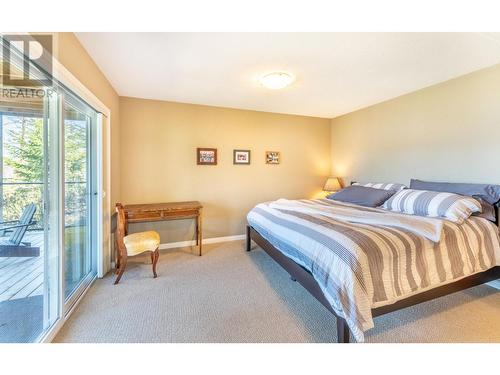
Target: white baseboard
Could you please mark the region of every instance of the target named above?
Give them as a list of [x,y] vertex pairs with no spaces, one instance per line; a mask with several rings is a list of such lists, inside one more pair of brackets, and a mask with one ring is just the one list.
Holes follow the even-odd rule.
[[[222,237],[218,237],[206,238],[202,240],[202,244],[209,244],[225,242],[240,240],[246,239],[245,233],[240,235],[228,236]],[[185,241],[175,242],[160,244],[159,248],[160,250],[184,247],[196,246],[196,240],[192,240],[190,241]]]
[[[245,233],[240,235],[235,235],[231,236],[219,237],[208,238],[202,239],[202,244],[209,244],[226,242],[240,240],[244,240],[246,237]],[[196,246],[196,240],[192,240],[190,241],[183,241],[175,242],[160,244],[159,249],[161,250],[177,248],[185,247]],[[113,261],[110,266],[112,271],[115,267],[115,262]]]
[[486,284],[488,285],[499,290],[500,290],[500,279],[496,279],[498,280],[494,280]]

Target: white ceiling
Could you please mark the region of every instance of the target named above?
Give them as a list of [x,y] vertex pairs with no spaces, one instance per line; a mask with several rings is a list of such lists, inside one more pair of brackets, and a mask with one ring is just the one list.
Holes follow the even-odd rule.
[[[143,98],[331,118],[496,64],[500,63],[500,33],[77,33],[78,38],[120,95]],[[296,77],[296,81],[286,89],[274,91],[263,88],[258,82],[259,76],[276,70],[290,72]]]

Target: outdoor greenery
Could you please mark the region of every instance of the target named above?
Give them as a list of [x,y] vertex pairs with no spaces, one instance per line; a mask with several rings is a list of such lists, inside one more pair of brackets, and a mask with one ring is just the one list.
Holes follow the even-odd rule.
[[65,245],[65,294],[66,296],[70,295],[81,280],[91,269],[90,258],[86,253],[87,245],[87,227],[83,226],[74,226],[70,227],[66,227],[64,235]]
[[[39,227],[43,225],[43,129],[43,122],[41,118],[3,115],[3,170],[10,178],[3,178],[3,187],[2,212],[4,221],[17,220],[26,205],[33,202],[38,206],[35,217]],[[12,183],[29,183],[27,184],[14,184]]]
[[[27,204],[34,203],[38,206],[35,218],[38,228],[43,227],[44,151],[44,139],[43,118],[15,115],[8,115],[3,113],[3,165],[4,175],[2,179],[3,186],[2,207],[3,221],[17,220]],[[87,177],[86,162],[86,121],[65,120],[65,200],[66,226],[77,225],[83,221],[86,216],[86,181]]]

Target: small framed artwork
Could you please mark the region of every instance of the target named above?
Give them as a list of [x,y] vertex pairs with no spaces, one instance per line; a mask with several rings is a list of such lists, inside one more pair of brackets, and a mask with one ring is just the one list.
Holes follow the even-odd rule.
[[266,151],[266,164],[280,164],[280,152],[272,151]]
[[197,164],[200,165],[217,165],[217,149],[215,148],[197,148]]
[[249,165],[250,163],[250,150],[233,150],[233,164],[237,165]]

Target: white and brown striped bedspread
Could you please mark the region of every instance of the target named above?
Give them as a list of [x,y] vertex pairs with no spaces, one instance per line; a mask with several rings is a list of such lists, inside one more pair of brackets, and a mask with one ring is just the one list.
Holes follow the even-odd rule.
[[[440,240],[435,242],[412,230],[390,222],[386,215],[402,215],[381,209],[370,208],[323,199],[313,200],[286,201],[287,204],[279,204],[280,201],[260,204],[250,211],[247,217],[249,224],[282,253],[308,270],[318,283],[335,312],[345,319],[357,341],[364,341],[364,331],[373,327],[372,308],[390,304],[416,293],[439,286],[488,269],[500,264],[500,244],[497,226],[483,218],[472,217],[459,225],[446,220],[432,219],[442,221],[442,229]],[[364,212],[369,216],[380,215],[382,224],[364,223],[351,218]],[[337,215],[338,212],[349,212],[353,215]],[[405,215],[408,219],[421,218],[413,215]]]

